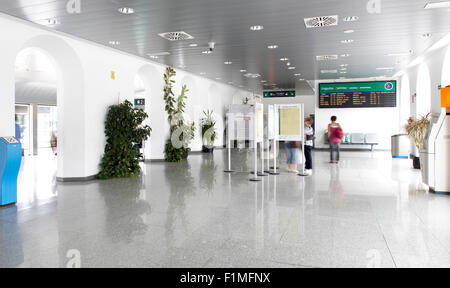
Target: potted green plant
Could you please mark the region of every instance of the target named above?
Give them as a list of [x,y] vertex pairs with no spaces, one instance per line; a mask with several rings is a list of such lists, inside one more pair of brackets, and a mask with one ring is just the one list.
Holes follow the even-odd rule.
[[190,150],[189,146],[195,135],[195,123],[186,123],[183,114],[185,111],[188,88],[184,84],[180,94],[176,99],[173,90],[173,84],[176,82],[172,79],[176,74],[175,70],[168,66],[164,75],[165,86],[164,87],[164,99],[166,103],[165,108],[168,115],[168,119],[170,126],[170,137],[167,141],[165,147],[165,158],[167,162],[179,162],[187,159]]
[[142,156],[139,149],[138,143],[142,143],[149,138],[152,130],[148,125],[141,125],[148,117],[147,113],[140,109],[135,108],[128,100],[120,104],[109,107],[105,123],[106,144],[104,154],[100,166],[100,171],[96,178],[103,179],[129,177],[137,175],[140,171],[139,161]]
[[211,110],[206,110],[208,111],[203,111],[204,115],[204,117],[200,119],[201,134],[203,143],[202,150],[203,152],[208,153],[212,153],[214,150],[214,143],[217,135],[216,128],[215,129],[216,122],[214,118],[213,117],[213,111]]
[[[411,140],[416,146],[420,152],[422,156],[424,152],[423,150],[425,143],[425,139],[429,129],[430,125],[430,113],[427,114],[418,118],[410,117],[406,126],[405,124],[405,129],[408,135]],[[413,156],[413,167],[416,169],[421,169],[421,163],[423,164],[424,159],[420,159],[419,157]]]

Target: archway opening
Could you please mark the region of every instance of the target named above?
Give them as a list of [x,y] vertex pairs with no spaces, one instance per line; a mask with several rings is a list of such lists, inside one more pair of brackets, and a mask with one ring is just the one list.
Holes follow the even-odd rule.
[[18,201],[19,205],[26,206],[48,200],[56,195],[54,187],[56,181],[57,161],[57,139],[58,131],[57,108],[57,88],[59,79],[57,69],[54,64],[54,59],[44,50],[33,47],[22,49],[17,55],[15,65],[15,136],[22,142],[23,152],[23,162],[19,176],[19,186]]
[[423,63],[419,68],[417,79],[417,87],[416,110],[416,116],[420,117],[425,115],[430,112],[431,108],[431,83],[430,72],[427,64]]

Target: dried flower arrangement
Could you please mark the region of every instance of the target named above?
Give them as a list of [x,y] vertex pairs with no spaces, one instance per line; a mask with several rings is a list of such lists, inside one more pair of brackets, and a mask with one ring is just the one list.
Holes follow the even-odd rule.
[[411,117],[408,119],[408,123],[409,124],[405,125],[405,129],[411,140],[414,142],[418,149],[423,149],[424,147],[424,143],[426,135],[430,126],[430,117],[431,113],[429,113],[424,116],[422,116],[418,119]]

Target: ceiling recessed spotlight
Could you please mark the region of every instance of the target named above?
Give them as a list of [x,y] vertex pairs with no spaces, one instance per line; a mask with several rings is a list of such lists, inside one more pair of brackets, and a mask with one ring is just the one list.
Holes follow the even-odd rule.
[[196,47],[199,45],[195,43],[192,43],[188,45],[191,47]]
[[344,58],[349,57],[352,55],[350,54],[341,54],[340,56]]
[[349,30],[345,30],[344,33],[346,34],[350,34],[356,32],[354,30],[350,29]]
[[250,30],[255,31],[260,31],[264,29],[264,27],[260,25],[253,25],[255,26],[251,26],[250,29]]
[[278,45],[270,45],[269,44],[268,49],[277,49],[278,47]]
[[359,17],[357,16],[346,16],[348,17],[344,17],[343,20],[345,22],[353,22],[359,20]]
[[53,18],[45,20],[43,24],[46,25],[52,26],[60,24],[59,20],[55,19],[56,18]]
[[344,40],[341,40],[341,43],[344,44],[349,44],[354,42],[354,40],[352,39],[348,39]]
[[281,58],[280,61],[284,62],[290,60],[287,58]]
[[292,64],[289,62],[287,62],[286,65],[289,66]]
[[295,74],[293,75],[295,76],[301,76],[301,74],[299,73]]
[[264,80],[261,80],[261,83],[266,83],[268,81]]
[[158,59],[158,56],[154,55],[150,55],[148,56],[152,59]]
[[111,40],[113,41],[109,41],[110,46],[111,45],[115,45],[113,46],[117,45],[120,45],[120,41],[119,41]]
[[305,81],[305,79],[301,78],[297,80],[301,81]]
[[233,63],[230,61],[225,61],[224,64],[226,65],[230,65]]
[[341,70],[340,74],[346,74],[348,72],[342,71]]
[[136,11],[132,8],[128,7],[122,7],[117,10],[122,14],[134,14],[135,12]]
[[346,71],[348,69],[345,67],[339,69],[342,71]]
[[295,70],[297,68],[292,66],[287,68],[290,70]]
[[248,71],[244,69],[241,69],[240,72],[243,73]]
[[256,73],[248,73],[244,74],[245,77],[250,78],[257,78],[261,77],[261,75]]
[[446,8],[450,7],[450,1],[443,1],[439,2],[427,3],[424,8],[425,9],[433,9]]
[[348,64],[342,64],[339,66],[344,67],[348,67]]
[[394,67],[379,67],[377,68],[375,69],[377,70],[394,70]]
[[210,54],[213,52],[209,50],[206,50],[201,53],[203,54]]

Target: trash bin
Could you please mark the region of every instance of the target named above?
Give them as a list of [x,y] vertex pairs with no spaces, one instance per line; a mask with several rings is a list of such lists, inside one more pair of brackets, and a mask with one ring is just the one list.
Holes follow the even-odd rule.
[[411,142],[408,135],[406,134],[396,134],[398,135],[393,135],[391,138],[391,147],[392,157],[398,159],[409,159],[410,152]]

